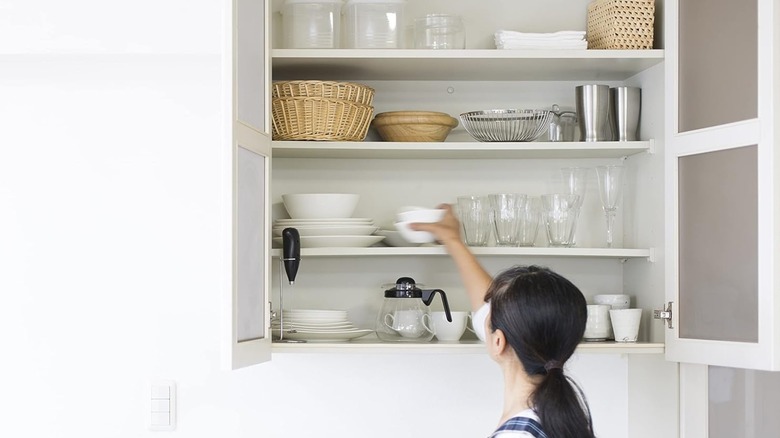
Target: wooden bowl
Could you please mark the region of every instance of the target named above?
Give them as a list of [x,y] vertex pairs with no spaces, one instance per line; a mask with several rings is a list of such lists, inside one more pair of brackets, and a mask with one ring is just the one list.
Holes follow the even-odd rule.
[[458,124],[458,120],[445,113],[425,111],[396,111],[377,114],[372,123],[374,127],[384,141],[401,142],[442,142]]

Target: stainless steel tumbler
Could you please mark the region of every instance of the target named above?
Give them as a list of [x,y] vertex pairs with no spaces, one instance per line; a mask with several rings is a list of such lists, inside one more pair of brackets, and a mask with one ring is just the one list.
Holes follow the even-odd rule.
[[577,116],[579,123],[581,141],[609,141],[613,140],[613,135],[610,123],[610,89],[608,85],[582,85],[575,87],[576,108]]
[[638,129],[640,116],[641,100],[641,88],[622,86],[610,88],[611,112],[610,118],[615,129],[615,140],[622,141],[634,141],[638,140]]

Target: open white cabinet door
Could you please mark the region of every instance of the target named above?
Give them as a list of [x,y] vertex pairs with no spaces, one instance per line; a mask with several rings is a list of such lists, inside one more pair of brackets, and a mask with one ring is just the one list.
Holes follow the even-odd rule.
[[671,305],[671,325],[666,334],[666,357],[672,361],[738,368],[780,370],[780,301],[779,284],[780,237],[778,225],[780,210],[780,167],[775,126],[778,118],[778,50],[780,14],[774,0],[749,0],[742,2],[712,2],[708,0],[675,0],[666,2],[666,131],[666,237],[667,241],[666,296]]
[[226,94],[229,98],[224,107],[229,109],[229,151],[227,169],[230,176],[230,273],[229,291],[226,295],[223,363],[227,369],[235,369],[271,360],[270,303],[270,199],[271,139],[268,120],[269,84],[269,56],[267,24],[268,4],[267,0],[229,0],[228,5],[232,38],[230,46],[225,53],[232,54],[226,66]]

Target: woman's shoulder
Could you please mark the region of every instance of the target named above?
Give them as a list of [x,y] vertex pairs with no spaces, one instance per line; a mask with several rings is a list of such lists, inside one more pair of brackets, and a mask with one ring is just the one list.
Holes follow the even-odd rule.
[[547,438],[540,424],[539,418],[533,410],[527,409],[517,414],[509,419],[498,428],[490,438],[521,438],[519,437]]

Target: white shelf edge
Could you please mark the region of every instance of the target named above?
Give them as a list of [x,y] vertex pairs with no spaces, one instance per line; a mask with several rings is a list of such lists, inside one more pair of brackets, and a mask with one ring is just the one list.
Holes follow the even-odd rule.
[[[273,49],[272,54],[272,72],[275,80],[316,78],[323,80],[489,80],[539,80],[550,81],[573,80],[624,80],[664,61],[664,51],[659,49],[653,50],[502,50],[490,49],[434,50],[396,49],[387,50],[352,49]],[[300,77],[305,71],[306,77]]]
[[651,151],[653,140],[642,141],[622,142],[615,141],[603,142],[491,142],[485,143],[477,142],[340,142],[288,141],[272,141],[272,153],[274,158],[389,158],[393,159],[414,158],[462,158],[467,159],[482,158],[489,159],[512,158],[617,158]]
[[488,49],[438,50],[410,49],[272,49],[272,58],[308,58],[349,59],[353,58],[394,59],[655,59],[662,60],[664,56],[664,49],[638,50],[512,50]]
[[[650,258],[652,254],[652,249],[608,248],[566,248],[544,247],[471,247],[470,249],[476,256],[522,256],[555,257],[608,258],[622,259],[637,258]],[[300,257],[333,257],[340,256],[344,257],[383,256],[442,256],[448,254],[443,246],[425,246],[421,247],[364,247],[322,248],[302,248]],[[272,257],[281,257],[281,249],[272,249]]]
[[[288,343],[276,342],[272,343],[272,350],[274,354],[300,353],[326,353],[349,354],[382,353],[413,353],[436,354],[485,354],[485,346],[479,341],[470,341],[443,343],[434,341],[427,343],[391,343],[350,341],[342,343]],[[577,349],[577,353],[620,354],[663,354],[666,346],[662,343],[650,343],[582,342]]]

